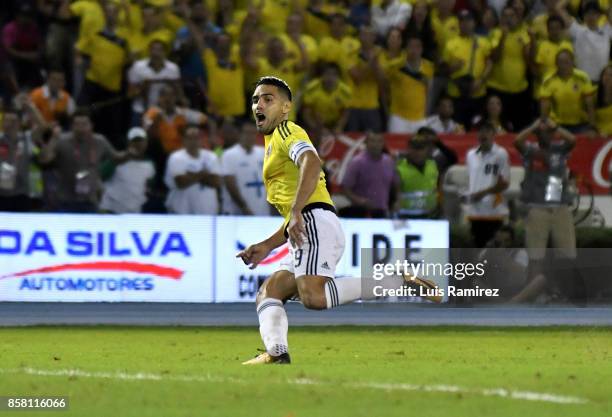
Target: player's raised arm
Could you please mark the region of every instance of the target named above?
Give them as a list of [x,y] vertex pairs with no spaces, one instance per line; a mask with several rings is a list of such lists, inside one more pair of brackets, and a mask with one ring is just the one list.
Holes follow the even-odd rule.
[[299,174],[298,186],[296,192],[295,198],[291,208],[291,217],[287,229],[291,243],[299,246],[302,244],[305,233],[304,220],[302,215],[302,211],[315,189],[319,180],[321,168],[321,162],[318,156],[314,150],[306,150],[297,162],[300,169]]

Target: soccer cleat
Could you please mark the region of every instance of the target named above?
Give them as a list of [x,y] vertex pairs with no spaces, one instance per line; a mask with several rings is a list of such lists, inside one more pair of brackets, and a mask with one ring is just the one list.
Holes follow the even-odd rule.
[[278,356],[273,356],[266,352],[260,354],[254,358],[249,360],[242,363],[242,365],[251,365],[272,364],[290,364],[291,360],[288,353],[284,353]]
[[403,278],[406,284],[413,287],[417,286],[423,288],[422,292],[423,294],[421,297],[436,303],[441,303],[443,298],[438,292],[439,287],[432,282],[432,281],[409,274],[404,274]]

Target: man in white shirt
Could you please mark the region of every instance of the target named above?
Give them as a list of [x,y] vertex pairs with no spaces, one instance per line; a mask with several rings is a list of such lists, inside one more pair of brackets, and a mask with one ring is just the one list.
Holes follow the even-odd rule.
[[183,140],[184,147],[172,153],[168,159],[165,177],[165,182],[169,189],[169,193],[166,202],[169,212],[179,214],[202,214],[215,215],[219,213],[218,190],[221,184],[220,175],[220,168],[216,154],[211,151],[202,148],[201,130],[198,126],[192,125],[185,129]]
[[476,247],[484,247],[503,224],[509,213],[507,203],[502,194],[509,186],[510,178],[510,168],[508,152],[502,147],[494,143],[496,128],[490,123],[486,122],[479,128],[478,135],[479,146],[469,149],[466,158],[466,164],[468,168],[469,182],[469,189],[466,198],[468,205],[468,218],[471,224],[471,231]]
[[104,192],[101,200],[100,209],[106,211],[114,213],[140,213],[145,202],[148,183],[155,177],[155,169],[153,163],[144,157],[148,144],[146,132],[141,127],[135,127],[130,129],[127,136],[128,142],[128,147],[131,151],[132,158],[116,167],[112,176],[109,180],[104,183]]
[[129,91],[130,96],[135,98],[132,103],[133,121],[140,126],[142,115],[147,108],[157,105],[158,97],[163,86],[170,83],[179,96],[179,100],[183,97],[182,90],[180,83],[180,71],[178,66],[173,62],[166,60],[166,56],[164,42],[157,40],[153,40],[149,46],[149,57],[135,62],[128,71]]
[[264,147],[255,144],[257,133],[255,125],[247,122],[241,125],[240,141],[225,151],[222,157],[222,169],[224,177],[223,208],[223,213],[235,215],[249,215],[266,216],[270,215],[270,207],[266,200],[266,194],[263,181],[261,176],[264,157]]
[[403,29],[411,16],[412,6],[408,3],[401,2],[400,0],[383,0],[379,6],[372,6],[371,12],[372,14],[372,23],[378,35],[385,38],[391,28],[396,27]]
[[583,10],[584,24],[578,23],[566,10],[567,0],[562,0],[557,3],[557,9],[569,30],[570,35],[573,41],[576,61],[576,66],[587,73],[592,81],[597,83],[603,70],[609,62],[612,33],[612,8],[610,8],[608,18],[609,21],[604,25],[600,27],[601,10],[597,1],[593,0],[586,3]]

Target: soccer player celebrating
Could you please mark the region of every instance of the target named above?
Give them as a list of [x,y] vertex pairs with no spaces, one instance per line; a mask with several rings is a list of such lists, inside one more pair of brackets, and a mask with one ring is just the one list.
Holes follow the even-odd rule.
[[[350,278],[334,279],[335,268],[342,255],[345,244],[345,238],[331,198],[327,191],[319,157],[306,132],[298,125],[288,120],[292,105],[292,93],[286,82],[278,78],[267,76],[258,81],[252,97],[252,110],[255,117],[257,130],[265,136],[265,151],[263,174],[268,200],[284,218],[283,224],[272,236],[241,251],[237,256],[253,269],[274,249],[282,245],[289,239],[290,245],[289,255],[281,262],[280,268],[263,283],[256,297],[257,312],[260,325],[260,333],[267,351],[243,364],[290,364],[287,338],[288,322],[283,303],[297,294],[306,308],[320,310],[351,302],[361,297],[361,278]],[[413,283],[432,288],[431,283],[417,278]]]

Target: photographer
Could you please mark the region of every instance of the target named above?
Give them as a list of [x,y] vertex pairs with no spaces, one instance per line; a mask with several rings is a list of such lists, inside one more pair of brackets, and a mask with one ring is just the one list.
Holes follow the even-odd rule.
[[[569,206],[572,200],[568,185],[568,174],[567,161],[576,141],[575,136],[547,118],[537,119],[531,126],[519,133],[514,142],[516,148],[523,157],[525,169],[525,178],[522,184],[522,201],[528,206],[528,213],[525,222],[525,240],[530,260],[531,271],[529,283],[513,300],[519,302],[530,300],[540,294],[547,283],[553,283],[563,290],[563,286],[571,281],[573,273],[571,263],[576,257],[576,247],[575,228]],[[554,249],[556,270],[554,283],[550,268],[543,268],[549,238]],[[526,141],[533,134],[538,138],[536,143]]]

